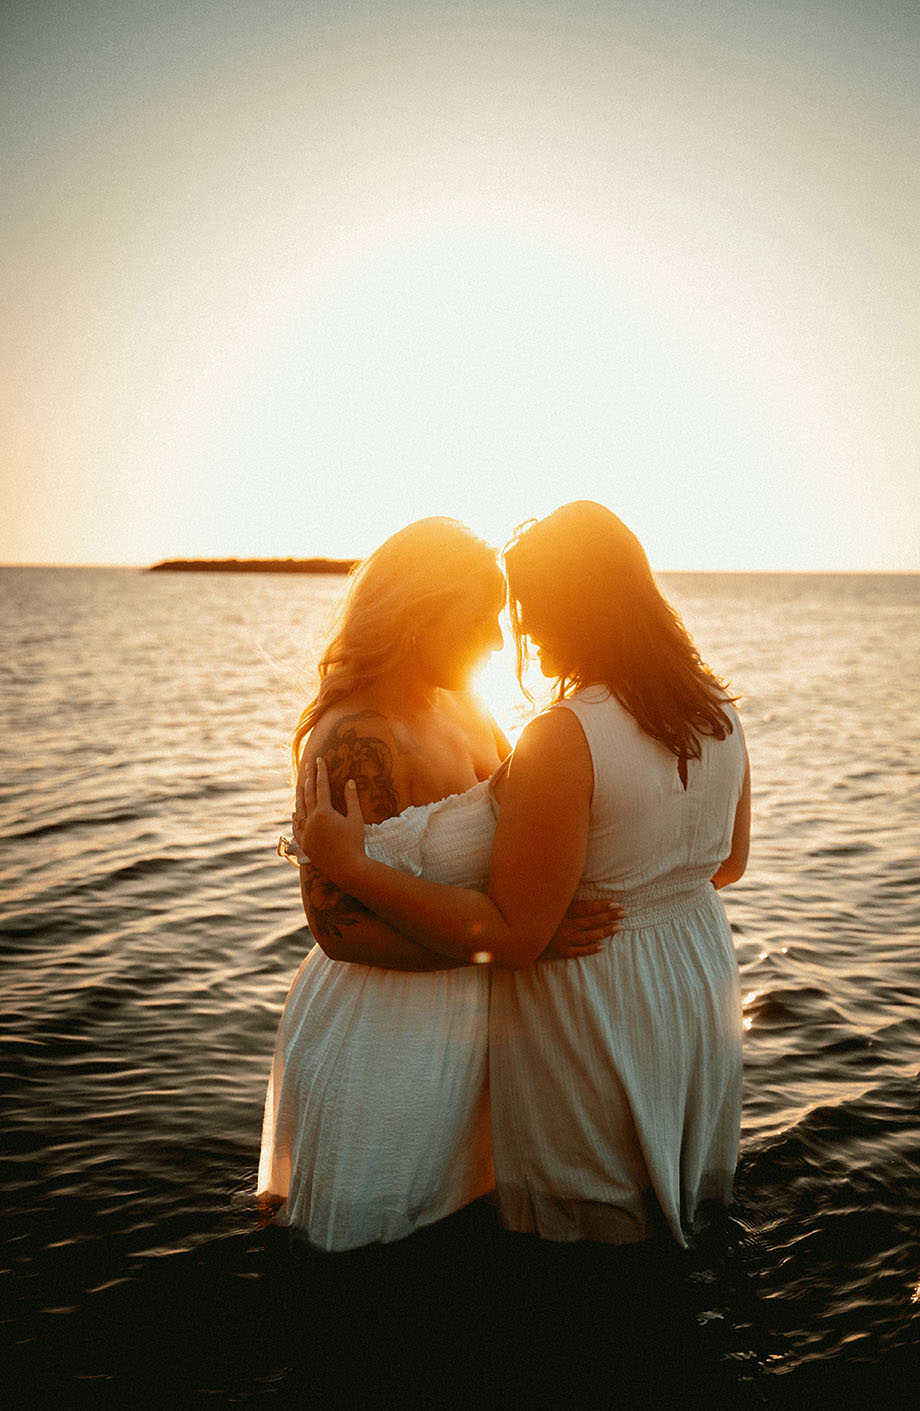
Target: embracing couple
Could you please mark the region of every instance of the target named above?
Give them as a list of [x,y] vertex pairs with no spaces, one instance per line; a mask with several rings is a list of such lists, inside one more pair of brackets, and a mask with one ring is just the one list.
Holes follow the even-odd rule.
[[[455,520],[427,519],[396,533],[360,566],[319,669],[320,686],[294,733],[298,799],[290,858],[299,864],[304,907],[316,944],[296,975],[281,1019],[267,1097],[259,1178],[260,1195],[281,1202],[277,1217],[319,1250],[341,1250],[400,1239],[494,1191],[504,1227],[559,1242],[637,1243],[662,1227],[683,1246],[705,1201],[729,1202],[738,1146],[741,1094],[741,1002],[733,942],[716,889],[741,877],[749,851],[750,781],[742,730],[727,688],[702,662],[678,615],[661,595],[638,540],[609,509],[579,500],[522,529],[504,552],[504,578],[493,550]],[[554,703],[526,726],[514,750],[468,688],[472,673],[502,641],[498,619],[507,597],[521,674],[530,643],[555,686]]]

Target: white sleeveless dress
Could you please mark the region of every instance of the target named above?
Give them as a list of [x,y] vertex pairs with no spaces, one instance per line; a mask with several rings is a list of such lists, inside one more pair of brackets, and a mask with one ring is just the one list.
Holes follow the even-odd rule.
[[[469,966],[445,971],[409,973],[331,960],[315,945],[297,973],[282,1013],[267,1094],[258,1182],[259,1194],[284,1199],[275,1220],[294,1227],[316,1248],[331,1251],[396,1240],[463,1207],[493,1189],[487,1058],[490,975],[488,966]],[[365,828],[367,855],[429,880],[486,890],[495,821],[487,781],[470,790]]]
[[641,731],[636,722],[603,688],[591,687],[553,708],[571,709],[581,723],[591,751],[595,778],[586,866],[578,896],[613,893],[628,912],[621,931],[595,956],[493,973],[490,1036],[490,1074],[496,1178],[502,1220],[506,1227],[562,1242],[586,1238],[622,1244],[646,1238],[660,1221],[655,1202],[675,1239],[684,1245],[702,1200],[729,1203],[738,1150],[741,1091],[741,996],[733,943],[722,905],[709,880],[730,850],[733,821],[746,767],[741,726],[731,709],[734,731],[724,741],[702,738],[702,760],[688,762],[687,789],[682,788],[675,757]]

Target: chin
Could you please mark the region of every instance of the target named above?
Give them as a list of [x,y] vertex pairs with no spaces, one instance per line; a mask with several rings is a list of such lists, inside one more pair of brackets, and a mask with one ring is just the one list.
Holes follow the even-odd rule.
[[470,672],[452,677],[447,677],[437,682],[439,689],[454,692],[465,691],[470,689],[471,676]]

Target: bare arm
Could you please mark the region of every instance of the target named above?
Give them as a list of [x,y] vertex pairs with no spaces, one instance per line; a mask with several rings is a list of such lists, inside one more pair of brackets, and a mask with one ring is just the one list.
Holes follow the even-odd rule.
[[511,967],[527,965],[541,954],[558,928],[581,876],[586,852],[593,772],[588,744],[573,713],[562,710],[541,715],[525,730],[511,759],[494,846],[488,895],[446,886],[397,872],[365,856],[357,789],[349,782],[345,791],[346,817],[344,821],[329,804],[329,787],[323,761],[318,762],[315,801],[307,778],[305,783],[310,814],[303,837],[308,849],[341,887],[408,938],[459,960],[490,960]]
[[417,944],[393,929],[354,899],[329,882],[311,863],[300,866],[301,892],[305,913],[313,938],[329,958],[381,968],[420,972],[456,968],[465,962],[447,958]]
[[747,761],[741,794],[736,809],[733,829],[730,854],[720,865],[712,879],[713,887],[719,889],[740,879],[746,868],[749,853],[751,816],[751,788],[750,765]]

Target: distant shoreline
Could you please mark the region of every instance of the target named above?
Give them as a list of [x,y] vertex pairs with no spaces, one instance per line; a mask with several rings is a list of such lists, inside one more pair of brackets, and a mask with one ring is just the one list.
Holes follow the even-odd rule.
[[144,571],[215,572],[312,574],[348,574],[359,563],[360,559],[336,559],[322,558],[300,559],[230,559],[175,559],[159,561]]

